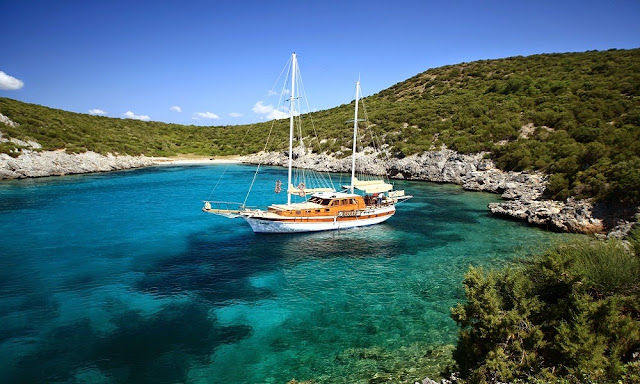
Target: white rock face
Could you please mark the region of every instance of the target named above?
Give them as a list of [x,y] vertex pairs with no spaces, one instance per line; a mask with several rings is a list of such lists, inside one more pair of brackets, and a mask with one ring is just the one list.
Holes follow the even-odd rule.
[[[505,172],[495,167],[494,163],[482,154],[464,155],[448,149],[426,152],[401,158],[382,159],[376,151],[358,158],[359,170],[366,173],[384,175],[399,179],[418,180],[459,184],[467,190],[500,193],[505,202],[488,204],[493,214],[512,218],[556,230],[584,233],[600,233],[606,230],[603,221],[593,216],[593,205],[591,201],[570,199],[565,202],[542,199],[548,176],[535,172]],[[143,156],[126,156],[102,155],[92,152],[77,154],[68,154],[63,151],[49,151],[39,152],[23,149],[19,157],[14,158],[6,154],[0,154],[0,179],[21,178],[110,171],[149,166],[153,165],[153,159]],[[351,172],[351,158],[338,159],[326,154],[314,154],[299,150],[294,150],[294,166],[326,172]],[[289,156],[285,153],[260,153],[243,157],[244,163],[287,166]],[[25,143],[33,148],[35,143]]]
[[[396,179],[419,180],[459,184],[468,190],[484,191],[502,194],[504,199],[537,198],[543,193],[547,177],[540,173],[514,172],[505,172],[496,168],[492,161],[484,158],[483,154],[469,155],[463,155],[451,150],[446,149],[435,152],[426,152],[409,156],[402,159],[382,159],[378,157],[379,153],[358,156],[358,170],[371,174],[387,174]],[[351,158],[336,159],[326,154],[302,154],[294,152],[294,166],[302,168],[333,172],[350,172],[351,166]],[[243,161],[247,163],[286,166],[288,161],[287,153],[266,152],[256,154],[243,157]]]
[[6,154],[0,154],[0,179],[9,179],[33,177],[41,177],[59,175],[111,171],[154,165],[150,158],[142,156],[126,156],[103,155],[93,152],[87,152],[79,154],[68,154],[62,151],[51,151],[37,152],[24,149],[19,157],[14,158]]
[[[3,137],[3,134],[0,130],[0,142],[11,142],[19,146],[25,147],[29,147],[33,149],[39,149],[43,147],[39,143],[32,141],[24,141],[16,138],[12,138],[8,139]],[[12,127],[16,127],[20,125],[11,120],[7,117],[0,113],[0,122],[6,125]]]
[[[401,179],[453,183],[458,184],[468,190],[500,193],[505,202],[489,204],[489,208],[493,214],[525,221],[531,224],[562,231],[584,233],[602,233],[605,228],[602,220],[593,216],[593,205],[592,201],[570,199],[565,202],[542,199],[548,176],[538,172],[506,172],[496,168],[492,161],[484,158],[483,154],[466,155],[447,149],[437,151],[425,152],[398,159],[382,160],[378,158],[379,152],[358,157],[359,170],[372,174],[386,174],[393,178]],[[350,172],[351,158],[337,159],[325,154],[302,153],[294,151],[294,166],[320,171],[339,172]],[[287,154],[270,152],[243,157],[243,161],[248,163],[286,166],[288,161]]]
[[500,203],[492,203],[488,205],[492,213],[502,216],[506,216],[525,221],[531,224],[545,227],[556,230],[578,233],[600,233],[605,230],[603,222],[601,219],[593,217],[593,203],[589,200],[578,200],[570,199],[566,202],[562,202],[549,200],[521,200]]
[[14,122],[6,116],[5,116],[2,114],[0,114],[0,122],[12,127],[16,127],[20,125]]

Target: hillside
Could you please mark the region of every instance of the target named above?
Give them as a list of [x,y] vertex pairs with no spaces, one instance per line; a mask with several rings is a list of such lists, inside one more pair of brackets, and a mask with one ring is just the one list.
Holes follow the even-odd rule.
[[[399,157],[446,146],[462,153],[486,152],[503,170],[542,170],[552,175],[547,186],[547,197],[563,199],[569,196],[588,197],[639,205],[640,198],[640,49],[540,55],[463,63],[428,70],[366,99],[365,103],[372,130]],[[142,154],[152,156],[182,154],[222,155],[255,153],[263,149],[272,122],[241,126],[199,127],[92,116],[56,110],[0,97],[0,112],[21,125],[17,127],[0,126],[5,136],[39,142],[46,149],[66,148],[68,152],[96,151],[101,153]],[[325,144],[311,143],[313,151],[349,154],[350,130],[343,123],[352,117],[353,104],[308,114],[302,117],[312,121],[319,138],[329,139]],[[287,120],[275,121],[271,144],[269,150],[284,150]],[[0,144],[0,152],[8,153],[16,145]]]

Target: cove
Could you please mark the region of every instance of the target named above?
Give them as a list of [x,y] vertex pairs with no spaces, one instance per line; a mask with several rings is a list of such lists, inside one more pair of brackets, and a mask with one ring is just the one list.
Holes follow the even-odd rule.
[[[396,215],[381,225],[340,231],[303,234],[255,235],[242,219],[230,220],[201,212],[202,200],[243,201],[255,167],[240,165],[211,165],[203,166],[166,166],[119,172],[0,182],[0,375],[6,383],[55,383],[285,383],[294,378],[322,383],[365,383],[377,375],[401,373],[415,379],[426,373],[433,374],[445,363],[458,332],[448,310],[464,298],[461,282],[469,265],[495,267],[543,250],[552,243],[572,238],[490,216],[486,204],[500,200],[497,195],[465,191],[459,186],[423,182],[393,181],[415,197],[399,206]],[[266,166],[257,178],[247,205],[263,205],[282,197],[272,191],[276,179],[286,180],[286,169]]]

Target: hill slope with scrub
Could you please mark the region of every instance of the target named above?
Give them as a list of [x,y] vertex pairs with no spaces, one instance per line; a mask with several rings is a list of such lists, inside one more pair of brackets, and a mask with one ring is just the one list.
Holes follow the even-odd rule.
[[[464,154],[484,152],[503,170],[540,170],[551,175],[547,185],[547,197],[561,200],[571,196],[639,205],[640,198],[640,49],[538,55],[462,63],[428,70],[365,99],[371,131],[397,157],[447,147]],[[223,155],[256,153],[262,149],[273,124],[272,138],[267,150],[285,150],[288,121],[282,120],[239,126],[190,126],[94,116],[63,111],[0,97],[0,112],[19,126],[0,125],[0,130],[8,137],[38,142],[47,150],[66,148],[67,152],[83,152],[89,150],[101,153],[159,156],[182,154]],[[351,131],[343,123],[352,117],[352,103],[301,116],[311,122],[322,143],[311,141],[305,144],[316,152],[326,152],[340,157],[350,154]],[[17,154],[12,143],[0,143],[0,152]],[[372,139],[365,137],[362,144],[368,145]]]

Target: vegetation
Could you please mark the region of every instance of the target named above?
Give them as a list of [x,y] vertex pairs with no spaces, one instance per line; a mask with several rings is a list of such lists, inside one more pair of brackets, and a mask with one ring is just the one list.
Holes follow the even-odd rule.
[[[548,197],[558,199],[573,196],[640,205],[640,49],[540,55],[463,63],[428,70],[364,100],[373,132],[399,157],[445,146],[463,153],[487,152],[503,170],[542,170],[552,175],[547,190]],[[184,154],[221,155],[253,153],[263,149],[267,135],[274,124],[271,150],[284,150],[287,121],[282,120],[243,126],[202,127],[118,119],[71,113],[0,98],[0,112],[21,125],[17,128],[3,127],[8,136],[38,141],[46,149],[63,148],[77,152],[88,150],[131,154],[164,155]],[[309,143],[313,150],[347,154],[352,136],[344,123],[352,117],[352,104],[304,115],[303,119],[312,120],[319,137],[328,139],[326,144]]]
[[0,112],[20,125],[18,127],[2,126],[2,131],[8,136],[18,138],[33,140],[41,144],[44,150],[50,150],[66,148],[68,152],[84,152],[89,150],[105,154],[110,152],[115,153],[136,155],[143,154],[150,156],[166,156],[180,154],[221,155],[254,153],[262,149],[264,142],[260,145],[258,141],[242,140],[244,133],[248,137],[262,136],[259,126],[239,127],[208,127],[190,126],[95,116],[73,113],[32,104],[28,104],[0,97]]
[[461,327],[458,344],[453,356],[463,381],[471,383],[500,382],[545,382],[584,383],[640,382],[640,229],[636,229],[631,236],[630,246],[626,247],[620,241],[592,242],[560,246],[530,261],[523,261],[517,266],[498,271],[485,271],[471,267],[465,278],[464,285],[468,301],[452,309],[452,317]]
[[[550,198],[587,197],[634,206],[640,205],[640,49],[560,54],[550,54],[463,63],[428,70],[364,100],[373,132],[398,158],[444,146],[463,153],[485,152],[504,170],[540,170],[551,174],[546,192]],[[640,230],[635,230],[627,249],[621,242],[585,243],[558,247],[538,257],[500,271],[471,268],[464,279],[467,302],[452,309],[452,317],[461,327],[458,345],[453,355],[456,368],[466,382],[640,382]],[[241,126],[200,127],[93,116],[62,111],[0,97],[0,112],[21,125],[15,127],[0,125],[5,136],[39,142],[45,150],[66,148],[68,152],[95,151],[137,155],[162,156],[181,154],[222,155],[255,153],[263,149],[266,138],[273,127],[270,150],[284,150],[287,136],[285,120]],[[314,151],[347,154],[351,144],[350,130],[343,123],[352,117],[353,104],[301,116],[311,121],[320,138],[327,138],[326,144],[308,143]],[[16,156],[15,145],[0,142],[0,152]],[[371,360],[378,360],[379,351],[366,351]]]

